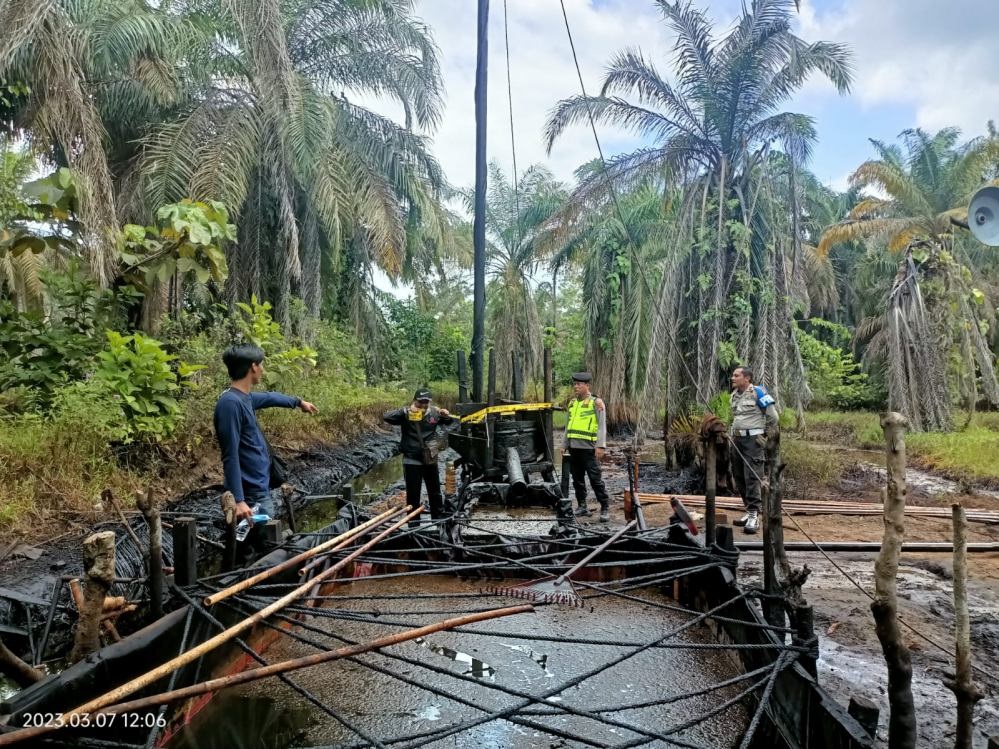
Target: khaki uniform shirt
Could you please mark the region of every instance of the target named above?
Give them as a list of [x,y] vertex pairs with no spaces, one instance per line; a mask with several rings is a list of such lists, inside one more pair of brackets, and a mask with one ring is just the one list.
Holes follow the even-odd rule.
[[736,390],[732,391],[730,398],[731,408],[733,417],[732,426],[733,432],[744,430],[768,429],[779,421],[776,406],[772,404],[767,407],[765,412],[757,405],[757,396],[754,386],[749,386],[744,392],[740,393]]

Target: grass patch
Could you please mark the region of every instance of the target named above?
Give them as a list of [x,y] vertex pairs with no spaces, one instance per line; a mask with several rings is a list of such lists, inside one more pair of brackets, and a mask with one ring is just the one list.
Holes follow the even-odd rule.
[[[0,538],[15,536],[34,541],[63,531],[75,521],[85,528],[99,521],[113,519],[112,509],[98,506],[102,490],[109,487],[125,507],[132,507],[134,490],[152,486],[161,501],[221,478],[221,467],[212,422],[215,399],[228,384],[220,366],[213,366],[201,373],[198,389],[184,395],[179,426],[171,437],[158,444],[115,445],[108,437],[107,425],[121,414],[71,391],[49,414],[19,414],[0,418],[0,484],[5,488],[0,508]],[[292,451],[315,445],[347,442],[382,425],[381,416],[386,410],[407,404],[413,392],[395,387],[364,387],[318,369],[306,374],[289,378],[277,388],[315,403],[321,412],[312,418],[298,411],[271,409],[261,412],[261,422],[273,445],[279,450]]]
[[981,426],[973,426],[961,432],[939,433],[914,433],[907,435],[906,440],[909,454],[929,469],[938,471],[955,480],[993,485],[999,485],[999,431]]
[[[939,472],[954,480],[980,484],[999,485],[999,412],[977,413],[968,429],[950,432],[908,433],[906,438],[908,456],[922,467]],[[884,449],[884,441],[878,414],[871,412],[844,412],[818,411],[807,414],[804,439],[817,442],[828,442],[861,449]],[[963,416],[959,413],[955,415],[955,423],[963,424]]]
[[834,452],[822,448],[801,439],[784,437],[781,442],[781,456],[785,463],[784,478],[793,484],[796,493],[808,491],[806,487],[831,485],[835,485],[846,467],[846,462],[843,457]]
[[882,447],[884,443],[883,433],[880,426],[880,419],[878,413],[859,411],[852,412],[816,411],[807,413],[805,417],[806,428],[802,437],[811,441],[828,442],[863,449],[874,449]]

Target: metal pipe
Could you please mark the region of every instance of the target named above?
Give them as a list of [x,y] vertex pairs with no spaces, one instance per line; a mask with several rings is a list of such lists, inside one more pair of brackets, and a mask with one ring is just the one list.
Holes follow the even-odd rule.
[[482,402],[483,361],[485,351],[485,340],[484,327],[485,313],[486,209],[487,166],[486,160],[488,56],[488,32],[489,0],[478,0],[477,11],[477,41],[476,80],[474,94],[476,131],[474,216],[473,223],[473,331],[472,336],[473,402]]
[[519,455],[515,447],[510,446],[506,450],[506,465],[510,490],[518,494],[526,490],[526,483]]

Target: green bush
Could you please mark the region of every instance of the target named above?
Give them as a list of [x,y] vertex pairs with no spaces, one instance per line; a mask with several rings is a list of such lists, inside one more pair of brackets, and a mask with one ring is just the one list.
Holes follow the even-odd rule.
[[294,345],[287,340],[278,323],[274,321],[270,313],[272,306],[269,302],[259,302],[254,294],[249,303],[236,303],[240,314],[236,319],[237,327],[245,340],[261,348],[266,353],[265,372],[265,379],[269,384],[279,387],[283,386],[292,375],[300,374],[310,367],[317,366],[317,351],[307,346]]
[[795,331],[813,398],[812,405],[819,407],[832,407],[847,410],[875,407],[881,399],[849,351],[850,333],[846,327],[818,318],[807,320],[808,332],[796,326]]
[[149,437],[159,442],[170,436],[178,426],[180,409],[175,396],[189,376],[202,368],[180,362],[175,373],[171,366],[176,357],[167,353],[160,342],[137,333],[125,336],[113,331],[107,331],[108,349],[97,354],[100,364],[94,375],[96,385],[103,388],[106,395],[119,403],[127,424],[126,443],[137,437]]
[[399,362],[398,378],[410,386],[417,386],[432,381],[456,378],[456,351],[468,349],[470,344],[462,328],[456,325],[441,321],[437,315],[421,311],[412,300],[391,299],[386,302],[388,319],[392,332],[392,349]]
[[86,377],[95,365],[94,357],[101,347],[105,328],[117,328],[123,321],[123,310],[135,302],[137,297],[131,287],[100,291],[74,262],[64,273],[42,273],[49,302],[48,314],[39,311],[19,312],[8,302],[0,302],[0,392],[16,389],[19,396],[3,399],[19,410],[45,409],[50,403],[57,388]]

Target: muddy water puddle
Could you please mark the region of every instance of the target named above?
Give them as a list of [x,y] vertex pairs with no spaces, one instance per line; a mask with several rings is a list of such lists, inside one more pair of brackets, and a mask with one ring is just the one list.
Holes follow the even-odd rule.
[[[426,744],[432,747],[544,747],[577,745],[548,732],[587,737],[613,746],[639,736],[631,730],[563,712],[561,705],[595,712],[660,734],[738,693],[740,686],[726,688],[706,697],[685,698],[665,706],[660,701],[730,678],[740,672],[729,654],[716,650],[652,648],[614,665],[631,648],[606,642],[643,644],[663,636],[688,620],[685,615],[654,607],[655,603],[673,603],[656,591],[637,591],[643,602],[601,598],[584,609],[538,605],[537,611],[470,625],[458,631],[440,632],[347,661],[337,661],[293,674],[293,681],[327,703],[345,722],[382,741],[438,731],[506,709],[515,709],[508,719],[491,719]],[[346,598],[329,611],[352,615],[354,620],[314,617],[310,623],[336,635],[307,634],[330,649],[343,644],[342,639],[364,641],[471,611],[520,603],[505,597],[482,595],[475,585],[455,578],[421,576],[386,580],[357,579],[339,590]],[[284,684],[267,682],[238,688],[234,696],[273,701],[273,713],[308,711],[308,722],[287,746],[348,745],[363,741],[342,723],[312,706]],[[742,705],[738,704],[699,725],[676,733],[679,738],[704,746],[719,747],[737,744],[749,717]],[[272,663],[316,651],[286,638],[269,649],[265,657]],[[270,747],[251,733],[233,742],[184,745],[200,749]],[[673,640],[685,644],[714,642],[705,628],[693,627]],[[201,738],[203,726],[218,723],[218,711],[213,705],[193,724],[194,734]],[[518,690],[538,700],[529,705],[502,689]],[[561,641],[565,637],[585,640],[594,644]],[[648,746],[665,745],[652,739]],[[356,621],[359,614],[371,620]]]
[[[376,465],[367,471],[355,477],[350,481],[353,491],[355,504],[363,505],[382,495],[390,488],[402,480],[403,476],[402,455],[397,455]],[[297,518],[299,532],[309,532],[319,530],[335,520],[338,512],[339,500],[332,498],[315,502],[300,512]]]

